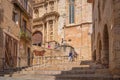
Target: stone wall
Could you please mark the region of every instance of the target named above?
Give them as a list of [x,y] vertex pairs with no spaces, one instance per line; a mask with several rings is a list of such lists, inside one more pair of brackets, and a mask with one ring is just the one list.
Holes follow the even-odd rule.
[[86,59],[90,60],[91,58],[91,35],[90,34],[91,24],[85,24],[85,25],[73,27],[65,28],[65,38],[68,44],[72,46],[75,50],[79,56],[81,58],[85,60],[88,60]]
[[[120,46],[119,47],[120,38],[119,34],[120,30],[119,28],[120,24],[119,9],[120,1],[118,0],[94,0],[93,9],[93,25],[94,23],[93,30],[94,30],[92,35],[93,40],[92,45],[93,47],[92,52],[94,57],[95,55],[94,53],[96,52],[96,60],[97,58],[96,62],[102,64],[104,67],[109,68],[110,71],[114,74],[119,74],[120,72],[119,67],[120,69],[120,61],[119,56],[120,58],[119,52],[120,54],[119,50]],[[101,45],[101,49],[100,47],[99,45]]]
[[3,62],[2,57],[3,59],[3,32],[1,28],[0,29],[0,56],[1,54],[0,59],[0,70],[1,70]]
[[[24,18],[27,22],[27,28],[30,32],[31,31],[32,21],[29,17],[28,19],[28,15],[27,15],[23,12],[19,12],[21,11],[20,8],[16,7],[11,1],[12,0],[2,0],[2,3],[0,5],[0,10],[1,11],[2,8],[2,13],[0,12],[0,18],[3,20],[2,21],[0,25],[0,29],[1,27],[3,31],[2,34],[6,34],[10,36],[12,38],[10,39],[15,39],[17,42],[17,48],[16,46],[17,52],[17,60],[20,60],[18,59],[21,55],[22,54],[23,54],[22,56],[26,57],[26,60],[28,55],[27,48],[30,47],[31,49],[31,42],[30,40],[26,42],[27,41],[24,41],[26,44],[25,48],[22,50],[20,48],[21,46],[20,45],[20,41],[25,40],[23,39],[21,40],[20,35],[21,37],[20,33],[22,32],[20,32],[21,28],[20,30],[21,25],[23,26],[21,23]],[[15,23],[13,20],[13,11],[17,12],[18,14],[18,22]],[[24,63],[22,66],[27,66],[27,60],[25,65]],[[23,50],[24,50],[25,50],[24,53],[25,54],[21,53]],[[4,39],[3,41],[5,41],[5,39],[6,38],[3,38],[0,40]],[[19,61],[17,63],[19,66]],[[2,52],[0,49],[0,53]],[[1,17],[1,14],[2,15],[2,19]],[[24,44],[22,41],[21,43]],[[3,50],[6,48],[1,49]],[[5,54],[3,53],[2,53],[3,55]],[[3,45],[3,42],[2,43]]]

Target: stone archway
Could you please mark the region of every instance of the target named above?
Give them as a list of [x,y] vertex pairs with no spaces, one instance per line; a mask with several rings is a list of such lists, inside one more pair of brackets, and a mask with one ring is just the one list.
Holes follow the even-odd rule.
[[42,42],[43,36],[41,31],[37,31],[33,33],[32,37],[32,41],[33,45],[41,46],[42,44]]
[[102,46],[100,33],[99,32],[98,36],[97,40],[98,38],[97,43],[97,49],[96,58],[96,62],[100,64],[101,64],[101,56]]
[[103,35],[103,48],[102,59],[102,63],[104,67],[108,68],[109,66],[109,34],[108,30],[107,25],[104,26]]

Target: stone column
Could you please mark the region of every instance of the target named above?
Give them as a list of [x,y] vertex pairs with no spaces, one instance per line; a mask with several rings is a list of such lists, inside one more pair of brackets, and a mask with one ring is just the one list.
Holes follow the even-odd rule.
[[43,32],[42,36],[43,40],[42,38],[43,45],[45,42],[45,26],[43,22],[43,24],[42,28],[43,26],[42,31]]
[[101,62],[100,56],[98,54],[97,56],[96,63],[100,64]]
[[46,24],[48,25],[46,25],[47,31],[47,43],[49,40],[49,22],[48,20]]
[[95,49],[92,53],[92,61],[95,62],[96,62],[96,51]]
[[98,48],[96,51],[96,63],[101,64],[101,50]]
[[[55,23],[54,28],[55,35],[53,36],[55,36],[55,40],[58,41],[60,41],[58,35],[58,23],[57,19],[53,22],[55,22],[54,25]],[[57,37],[56,38],[56,36],[57,36]]]
[[107,49],[102,49],[101,60],[102,65],[107,68],[109,67],[109,50]]
[[55,20],[53,20],[53,39],[54,41],[56,36],[55,35]]

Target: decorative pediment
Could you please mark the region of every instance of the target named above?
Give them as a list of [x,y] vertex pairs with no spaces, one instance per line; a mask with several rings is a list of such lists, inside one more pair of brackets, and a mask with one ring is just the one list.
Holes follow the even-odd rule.
[[42,17],[34,19],[33,22],[48,21],[49,20],[58,19],[60,15],[59,14],[59,13],[55,11],[53,12],[47,13],[42,16]]

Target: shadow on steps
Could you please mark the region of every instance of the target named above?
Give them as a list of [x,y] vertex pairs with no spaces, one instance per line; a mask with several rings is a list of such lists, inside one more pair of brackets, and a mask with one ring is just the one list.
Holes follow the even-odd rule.
[[[55,80],[120,80],[120,78],[113,78],[112,75],[108,74],[103,74],[105,73],[101,74],[97,74],[96,71],[101,68],[97,67],[99,68],[95,67],[93,66],[95,65],[91,65],[92,63],[92,61],[82,61],[80,65],[82,66],[83,67],[73,67],[72,70],[66,71],[62,71],[61,74],[55,75]],[[81,65],[90,65],[88,66],[83,66]]]
[[11,76],[15,73],[18,73],[23,70],[27,69],[28,67],[27,66],[25,67],[17,68],[5,69],[2,71],[0,71],[0,77],[2,77],[6,76],[13,77]]

